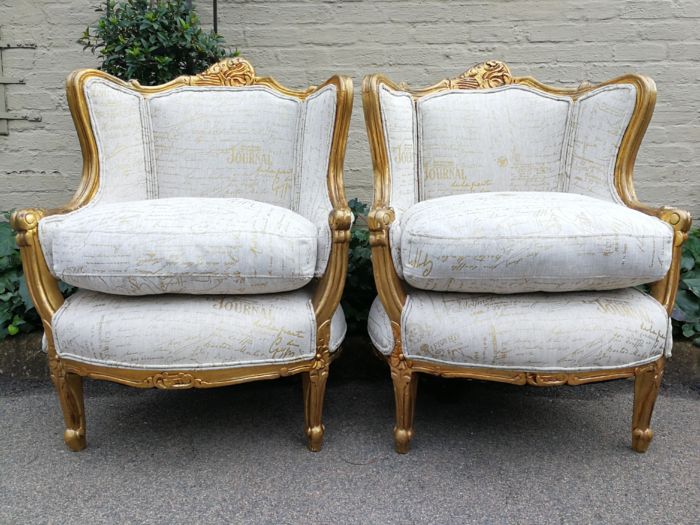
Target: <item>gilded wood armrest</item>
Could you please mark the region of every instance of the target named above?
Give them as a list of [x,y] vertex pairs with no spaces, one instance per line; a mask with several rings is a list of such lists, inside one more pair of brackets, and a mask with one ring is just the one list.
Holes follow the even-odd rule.
[[370,241],[372,256],[373,272],[378,293],[388,315],[391,321],[399,325],[402,310],[406,300],[406,294],[404,286],[395,269],[392,258],[389,230],[396,217],[393,208],[385,206],[374,206],[368,216],[368,225],[370,233]]
[[343,175],[343,166],[353,100],[353,84],[351,78],[343,75],[335,75],[319,86],[318,90],[327,85],[334,85],[336,89],[336,109],[327,176],[328,196],[333,207],[328,218],[331,235],[331,248],[325,272],[316,287],[312,300],[317,323],[318,337],[328,340],[330,333],[330,321],[340,302],[345,283],[348,264],[348,254],[353,216],[345,197]]
[[41,318],[45,329],[50,331],[50,321],[54,313],[63,303],[64,299],[59,289],[57,280],[50,274],[39,240],[38,231],[39,221],[46,216],[51,215],[53,211],[36,208],[29,208],[15,211],[10,218],[11,225],[17,233],[16,238],[20,251],[26,283],[35,306]]
[[331,235],[331,247],[326,269],[315,290],[312,301],[317,321],[319,325],[330,320],[335,312],[343,292],[348,266],[348,254],[353,216],[349,207],[343,207],[331,211],[328,218]]
[[671,267],[664,278],[652,284],[651,293],[666,309],[670,315],[674,307],[680,273],[680,265],[682,253],[682,245],[687,239],[692,223],[691,214],[687,211],[667,206],[653,207],[642,203],[635,199],[626,199],[627,206],[648,215],[656,217],[672,226],[674,230],[674,238]]
[[17,233],[16,239],[19,247],[26,281],[31,296],[47,334],[51,333],[51,319],[53,315],[63,303],[64,299],[59,289],[57,280],[50,273],[39,241],[38,228],[41,219],[54,215],[69,213],[87,204],[97,192],[99,176],[99,165],[97,149],[91,125],[83,88],[84,83],[90,76],[105,74],[91,70],[78,70],[69,75],[66,82],[67,98],[77,133],[83,157],[83,165],[81,181],[72,199],[62,207],[53,209],[29,208],[15,211],[10,218],[11,225]]

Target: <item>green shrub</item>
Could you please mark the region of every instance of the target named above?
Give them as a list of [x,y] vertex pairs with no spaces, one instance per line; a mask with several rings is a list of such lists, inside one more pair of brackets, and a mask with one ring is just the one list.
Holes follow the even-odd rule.
[[165,83],[180,75],[198,73],[224,57],[237,55],[223,46],[223,38],[216,33],[203,31],[198,17],[187,0],[154,1],[144,0],[106,0],[96,11],[103,13],[95,26],[87,28],[78,42],[94,53],[98,50],[101,60],[100,69],[125,80],[134,78],[146,86]]
[[687,242],[684,244],[681,262],[681,271],[679,288],[674,309],[672,315],[675,327],[680,330],[684,337],[692,339],[695,345],[700,345],[700,229],[693,229],[689,234]]
[[[15,233],[10,226],[9,221],[10,212],[2,213],[6,221],[0,221],[0,340],[5,339],[8,335],[13,336],[19,333],[28,332],[41,328],[41,322],[30,297],[23,273],[19,249],[16,245]],[[69,295],[75,290],[71,287],[60,281],[59,286],[65,296]]]
[[[29,296],[23,274],[19,251],[15,242],[15,234],[8,222],[0,222],[0,341],[9,335],[15,335],[21,332],[30,330],[37,327],[40,323],[36,312]],[[5,220],[9,220],[9,213],[4,213]]]
[[350,245],[350,253],[348,267],[348,273],[342,301],[342,306],[347,320],[349,333],[355,335],[363,335],[367,333],[367,322],[370,305],[376,296],[376,291],[371,262],[371,251],[369,243],[369,233],[367,222],[368,205],[356,199],[351,199],[348,204],[355,216],[355,222],[352,229]]

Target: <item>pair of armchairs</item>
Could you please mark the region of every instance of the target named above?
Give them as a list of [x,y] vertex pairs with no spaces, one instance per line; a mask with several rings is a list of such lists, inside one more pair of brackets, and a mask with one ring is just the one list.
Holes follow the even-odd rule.
[[[207,388],[301,373],[309,449],[320,450],[324,431],[321,416],[327,373],[345,335],[345,322],[339,302],[345,281],[352,216],[344,195],[342,169],[352,104],[352,80],[341,75],[303,91],[287,89],[270,78],[257,77],[247,60],[228,59],[199,74],[150,88],[93,70],[78,70],[67,79],[68,98],[84,157],[83,180],[72,202],[58,210],[26,209],[12,215],[29,289],[43,323],[51,375],[65,416],[65,443],[74,451],[86,447],[82,378],[110,380],[134,387],[172,389]],[[548,386],[635,377],[633,448],[643,452],[653,436],[648,424],[671,342],[669,315],[677,285],[681,245],[691,224],[688,213],[638,204],[632,186],[633,161],[654,107],[655,88],[651,80],[635,75],[573,90],[549,88],[529,78],[514,78],[501,62],[484,62],[457,78],[414,91],[378,75],[364,78],[363,103],[374,165],[375,197],[369,220],[374,272],[379,296],[372,306],[368,328],[374,345],[389,363],[396,397],[395,449],[406,453],[411,439],[418,373]],[[58,278],[80,289],[65,301],[58,288]],[[652,298],[633,288],[652,281]]]

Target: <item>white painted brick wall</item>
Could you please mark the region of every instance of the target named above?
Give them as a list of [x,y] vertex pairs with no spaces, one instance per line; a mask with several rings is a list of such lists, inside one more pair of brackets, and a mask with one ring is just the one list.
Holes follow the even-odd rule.
[[[638,194],[646,203],[681,205],[700,217],[700,158],[696,153],[700,131],[700,0],[541,0],[409,1],[271,0],[265,1],[219,0],[219,30],[228,42],[254,63],[259,74],[270,75],[295,88],[321,82],[334,73],[347,73],[355,79],[356,97],[346,163],[347,195],[371,199],[371,163],[365,132],[359,91],[363,74],[380,71],[418,87],[461,72],[470,65],[491,58],[505,60],[516,75],[531,75],[546,83],[576,85],[583,80],[597,82],[628,72],[641,72],[657,80],[658,94],[656,111],[638,158],[636,176]],[[86,25],[98,15],[79,0],[0,0],[0,40],[36,40],[37,50],[3,50],[4,75],[25,77],[26,86],[8,86],[7,103],[11,111],[40,111],[43,122],[10,122],[10,136],[0,138],[0,209],[29,205],[57,205],[66,201],[76,186],[82,169],[79,149],[65,99],[63,81],[69,70],[96,65],[96,59],[75,42]],[[211,20],[211,1],[194,2],[207,26]]]

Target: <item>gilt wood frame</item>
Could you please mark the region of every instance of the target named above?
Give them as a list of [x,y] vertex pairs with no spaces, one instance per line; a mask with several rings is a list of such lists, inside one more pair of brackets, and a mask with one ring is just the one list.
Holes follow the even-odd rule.
[[[320,450],[323,433],[321,411],[329,365],[332,359],[329,350],[331,319],[339,304],[346,277],[352,215],[345,197],[343,177],[343,166],[353,99],[353,83],[348,76],[335,75],[321,85],[299,90],[284,87],[272,78],[256,76],[253,66],[243,58],[227,58],[196,75],[179,77],[163,85],[143,86],[134,80],[125,82],[102,71],[91,69],[76,70],[66,80],[67,98],[80,143],[83,159],[82,179],[74,196],[65,206],[55,209],[30,208],[13,212],[11,223],[16,232],[28,288],[45,330],[50,374],[59,394],[66,421],[65,441],[72,450],[79,450],[85,447],[85,427],[81,377],[112,381],[133,387],[171,389],[208,388],[304,373],[305,429],[311,450]],[[94,78],[101,78],[146,96],[169,91],[184,86],[228,86],[232,87],[263,86],[282,94],[303,100],[328,85],[336,87],[336,108],[327,175],[328,195],[333,208],[328,217],[332,243],[325,274],[316,281],[312,299],[317,329],[315,354],[312,359],[295,363],[247,366],[226,369],[170,370],[164,371],[115,368],[83,363],[57,357],[52,332],[52,317],[65,301],[56,280],[50,273],[39,241],[38,228],[40,219],[53,215],[69,213],[88,204],[96,194],[101,180],[97,145],[91,123],[84,88],[86,82]]]
[[636,100],[633,114],[622,139],[614,169],[614,185],[625,206],[666,221],[675,230],[671,266],[665,277],[651,286],[651,293],[663,306],[670,315],[675,301],[680,271],[681,249],[691,225],[691,215],[686,211],[666,206],[655,208],[641,203],[637,198],[633,183],[634,164],[643,137],[652,115],[656,99],[656,88],[653,80],[642,75],[628,74],[596,85],[585,83],[576,88],[562,88],[545,85],[531,77],[514,77],[505,63],[493,60],[476,65],[457,77],[444,79],[426,88],[410,89],[405,83],[397,84],[381,74],[365,75],[362,87],[363,108],[373,162],[374,200],[368,219],[374,276],[379,297],[390,320],[395,345],[388,357],[395,389],[397,418],[395,434],[397,452],[406,452],[411,438],[416,371],[440,376],[488,380],[514,384],[539,386],[574,385],[632,377],[636,377],[635,402],[633,421],[633,449],[644,452],[652,437],[649,425],[653,404],[665,363],[663,356],[654,362],[643,366],[584,372],[560,373],[486,369],[434,363],[406,358],[403,352],[401,338],[401,316],[407,297],[406,289],[393,264],[389,230],[396,216],[391,204],[391,173],[381,113],[380,86],[384,85],[393,90],[408,93],[414,102],[422,97],[443,91],[484,89],[521,84],[548,94],[569,96],[574,100],[591,91],[611,84],[633,84],[636,90]]

